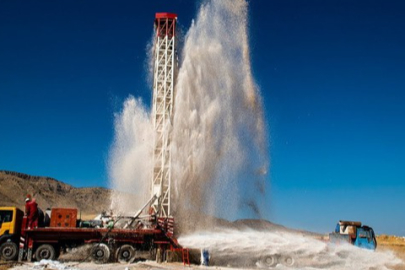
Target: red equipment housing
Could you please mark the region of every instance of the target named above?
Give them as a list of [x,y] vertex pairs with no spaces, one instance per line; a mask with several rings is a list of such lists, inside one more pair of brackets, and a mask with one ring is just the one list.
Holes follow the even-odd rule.
[[170,38],[174,36],[175,34],[175,30],[177,18],[177,15],[173,13],[156,13],[155,17],[155,21],[156,35],[162,38],[165,36],[167,36]]

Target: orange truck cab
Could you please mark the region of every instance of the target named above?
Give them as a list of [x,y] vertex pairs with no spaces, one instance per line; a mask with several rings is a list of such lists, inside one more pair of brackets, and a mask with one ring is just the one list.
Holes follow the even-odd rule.
[[0,255],[2,259],[7,260],[13,260],[17,258],[18,252],[18,248],[17,244],[19,241],[19,236],[20,238],[22,220],[24,215],[23,211],[16,207],[0,207]]

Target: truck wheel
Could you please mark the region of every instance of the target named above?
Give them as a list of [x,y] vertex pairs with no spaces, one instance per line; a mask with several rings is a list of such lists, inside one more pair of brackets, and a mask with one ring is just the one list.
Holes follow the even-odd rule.
[[284,256],[281,259],[281,263],[286,266],[290,267],[295,265],[295,260],[292,256],[288,255]]
[[56,258],[55,253],[56,255],[55,250],[53,246],[48,244],[43,244],[36,249],[35,253],[35,257],[37,261],[41,261],[42,259],[49,260],[53,260]]
[[134,247],[130,245],[123,245],[117,250],[116,255],[118,262],[123,263],[127,263],[134,259],[136,251]]
[[0,247],[0,255],[4,260],[9,261],[14,260],[16,259],[18,254],[17,245],[13,242],[4,242]]
[[95,244],[92,249],[91,252],[91,256],[94,262],[97,263],[106,263],[109,261],[110,255],[111,254],[110,251],[109,247],[105,244],[103,243],[99,244]]
[[277,265],[278,264],[278,260],[276,255],[266,255],[261,258],[260,263],[262,265],[265,267],[273,267]]

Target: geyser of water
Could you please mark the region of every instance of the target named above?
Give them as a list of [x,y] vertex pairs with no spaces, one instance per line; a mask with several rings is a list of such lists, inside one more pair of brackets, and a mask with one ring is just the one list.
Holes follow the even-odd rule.
[[[256,198],[264,192],[264,178],[267,171],[266,144],[260,96],[251,74],[247,29],[247,4],[245,0],[212,0],[202,5],[197,18],[187,33],[175,89],[175,97],[174,118],[171,137],[172,165],[172,209],[178,221],[196,221],[200,213],[228,218],[235,218],[239,215],[258,215],[260,211]],[[140,101],[130,97],[126,102],[122,113],[116,116],[115,130],[116,134],[110,165],[110,172],[113,189],[138,194],[149,194],[149,186],[151,181],[153,136],[151,118]],[[138,201],[124,202],[121,194],[112,196],[112,208],[123,212],[129,204],[128,210],[141,205]],[[145,196],[138,196],[142,200],[146,200]]]
[[176,90],[174,123],[172,135],[172,151],[174,208],[181,219],[195,220],[201,213],[228,218],[232,218],[254,212],[257,216],[259,210],[255,198],[264,190],[264,173],[267,172],[266,148],[261,101],[257,88],[252,79],[250,64],[247,30],[247,3],[243,0],[213,0],[203,5],[196,20],[192,25],[186,36],[182,62],[177,81]]
[[152,132],[152,126],[150,122],[150,115],[140,99],[136,99],[131,96],[125,101],[123,109],[120,113],[115,115],[115,139],[110,156],[109,170],[112,188],[117,192],[112,194],[111,201],[111,207],[115,213],[129,213],[136,212],[147,200],[148,181],[151,177],[151,159],[152,155],[151,150],[153,141],[151,140]]

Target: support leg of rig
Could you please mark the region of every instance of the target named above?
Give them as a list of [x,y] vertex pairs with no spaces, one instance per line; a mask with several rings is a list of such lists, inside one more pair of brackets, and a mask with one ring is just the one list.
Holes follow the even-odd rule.
[[32,261],[32,248],[29,248],[27,254],[27,261],[30,262]]
[[163,256],[162,252],[162,248],[160,247],[158,247],[156,253],[156,262],[158,263],[162,263],[163,259],[162,261],[162,254]]
[[22,262],[24,254],[24,249],[22,248],[20,248],[18,258],[18,262]]

